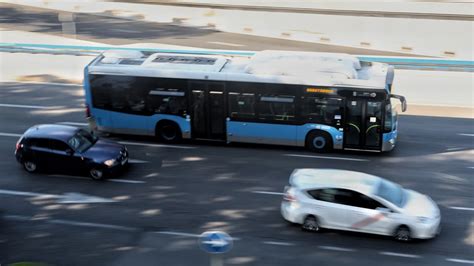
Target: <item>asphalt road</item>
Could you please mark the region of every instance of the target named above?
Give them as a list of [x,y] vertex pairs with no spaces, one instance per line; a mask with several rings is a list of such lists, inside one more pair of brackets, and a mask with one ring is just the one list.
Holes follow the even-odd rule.
[[[339,265],[343,264],[390,265],[459,265],[473,263],[474,228],[473,167],[474,130],[472,119],[407,116],[400,116],[400,141],[396,150],[388,154],[376,154],[337,152],[317,158],[287,156],[291,154],[307,156],[316,155],[299,148],[272,146],[187,142],[174,146],[161,145],[148,138],[108,136],[113,139],[127,142],[132,162],[130,169],[118,179],[102,182],[95,182],[85,177],[44,173],[32,175],[26,173],[16,162],[13,155],[14,147],[19,135],[30,126],[41,123],[85,123],[82,87],[47,84],[2,83],[0,87],[0,189],[9,191],[39,193],[35,195],[6,195],[0,192],[0,209],[5,213],[0,228],[0,265],[20,261],[39,261],[57,265],[208,265],[210,257],[198,248],[196,236],[206,230],[223,230],[236,238],[233,249],[223,257],[227,265]],[[254,193],[260,191],[281,193],[293,168],[319,167],[355,170],[383,176],[404,186],[430,195],[440,206],[442,214],[442,234],[436,239],[405,244],[383,237],[362,234],[328,231],[318,234],[307,233],[284,221],[279,214],[281,195]],[[82,193],[116,201],[111,203],[69,204],[60,203],[52,195],[62,195],[69,192]]]
[[[409,54],[380,51],[372,50],[295,41],[288,40],[222,32],[207,28],[189,27],[176,23],[157,23],[77,13],[75,19],[76,35],[77,39],[115,45],[119,45],[139,43],[156,43],[196,47],[210,49],[241,50],[290,50],[326,52],[338,52],[361,55],[410,56]],[[52,10],[0,3],[0,17],[1,27],[5,29],[21,30],[32,32],[45,33],[62,36],[62,25],[58,18],[58,12]]]
[[[196,236],[206,230],[224,230],[236,238],[233,250],[224,256],[225,265],[339,265],[343,264],[392,265],[451,265],[474,264],[474,231],[473,166],[474,130],[472,119],[407,116],[400,117],[400,141],[396,150],[389,154],[374,154],[339,152],[317,158],[288,156],[288,154],[308,156],[316,155],[299,148],[273,146],[186,142],[175,146],[158,145],[153,139],[121,136],[107,136],[113,139],[127,142],[132,161],[129,171],[116,180],[97,182],[79,176],[47,174],[29,175],[14,160],[13,151],[19,135],[32,125],[42,123],[85,123],[82,90],[79,86],[43,84],[0,83],[0,189],[24,195],[8,195],[0,192],[0,210],[5,213],[0,223],[0,265],[21,261],[39,261],[57,265],[208,265],[210,257],[198,248]],[[384,237],[332,231],[315,234],[306,233],[284,221],[279,214],[281,195],[254,193],[260,191],[281,193],[293,168],[319,167],[355,170],[383,176],[407,187],[429,195],[440,205],[443,219],[441,236],[433,240],[404,244]],[[226,33],[171,24],[151,23],[79,14],[76,18],[77,38],[114,45],[142,42],[152,42],[208,48],[250,50],[274,49],[303,50],[377,55],[381,52]],[[62,35],[57,13],[46,10],[0,4],[1,28]],[[71,192],[91,195],[115,201],[110,203],[92,203],[62,204],[54,197]],[[382,55],[403,55],[392,53]]]

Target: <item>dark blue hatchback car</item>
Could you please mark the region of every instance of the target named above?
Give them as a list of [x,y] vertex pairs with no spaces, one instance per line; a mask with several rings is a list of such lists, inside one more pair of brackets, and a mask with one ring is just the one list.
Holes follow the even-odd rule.
[[71,126],[61,125],[48,125],[37,125],[28,129],[17,142],[16,147],[15,154],[17,161],[21,163],[26,171],[31,173],[41,170],[45,170],[57,172],[70,172],[78,174],[87,173],[93,180],[99,180],[117,173],[128,164],[128,152],[125,146],[115,142],[100,139],[96,136],[83,129]]

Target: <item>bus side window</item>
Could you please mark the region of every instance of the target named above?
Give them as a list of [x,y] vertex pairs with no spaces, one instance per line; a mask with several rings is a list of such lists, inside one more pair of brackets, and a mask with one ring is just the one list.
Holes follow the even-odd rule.
[[169,90],[163,89],[157,90],[151,90],[147,98],[147,108],[150,113],[155,114],[170,114],[184,116],[186,115],[186,97],[184,92],[170,89]]
[[229,92],[228,98],[230,117],[236,119],[251,119],[255,118],[255,94],[251,93],[245,93]]
[[320,123],[330,125],[335,125],[337,122],[335,118],[342,116],[343,110],[342,99],[334,98],[312,97],[305,97],[303,100],[303,112],[302,116],[304,117],[305,121],[313,123]]
[[263,120],[284,121],[295,121],[295,109],[294,96],[282,95],[261,95],[259,100],[260,100],[258,104],[259,108],[259,119]]

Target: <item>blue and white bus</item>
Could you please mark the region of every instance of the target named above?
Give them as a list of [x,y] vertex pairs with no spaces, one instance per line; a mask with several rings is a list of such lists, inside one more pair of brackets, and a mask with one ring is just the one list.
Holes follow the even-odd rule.
[[176,142],[182,139],[205,139],[221,141],[303,146],[313,151],[322,152],[334,149],[351,149],[377,151],[389,151],[394,148],[397,138],[397,114],[391,102],[392,97],[402,101],[402,110],[407,109],[404,97],[390,94],[394,75],[393,68],[386,64],[361,61],[353,56],[343,54],[277,51],[262,51],[249,56],[210,55],[183,53],[157,53],[146,51],[124,50],[111,50],[100,55],[86,67],[84,82],[88,118],[94,130],[113,133],[147,135],[155,136],[162,142]]

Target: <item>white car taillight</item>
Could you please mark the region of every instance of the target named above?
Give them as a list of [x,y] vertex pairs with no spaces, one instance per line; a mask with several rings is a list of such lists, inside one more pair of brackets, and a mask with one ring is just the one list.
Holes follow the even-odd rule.
[[298,201],[297,200],[295,196],[292,192],[292,190],[290,186],[285,186],[283,198],[284,201],[294,202]]

